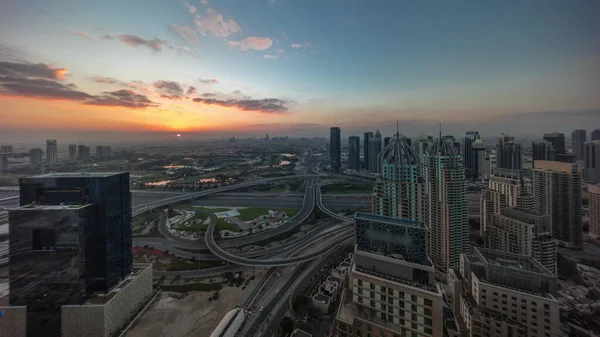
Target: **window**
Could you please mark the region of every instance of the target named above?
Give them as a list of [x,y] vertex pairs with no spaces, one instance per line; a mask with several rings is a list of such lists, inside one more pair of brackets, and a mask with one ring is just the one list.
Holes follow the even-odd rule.
[[32,250],[54,250],[56,246],[56,237],[54,229],[32,229]]
[[370,289],[373,290],[375,289],[375,284],[374,283],[370,283]]
[[431,307],[432,305],[432,300],[428,299],[424,299],[424,305],[427,306]]
[[362,280],[358,279],[358,285],[360,286],[364,285],[363,284]]
[[424,311],[424,315],[426,316],[430,316],[431,318],[432,314],[432,310],[430,309],[425,308]]

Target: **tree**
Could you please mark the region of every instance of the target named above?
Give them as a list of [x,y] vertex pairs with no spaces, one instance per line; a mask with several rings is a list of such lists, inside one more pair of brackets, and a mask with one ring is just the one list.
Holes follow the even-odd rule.
[[280,325],[281,329],[284,336],[290,334],[294,331],[294,323],[292,319],[290,317],[286,316],[281,320]]

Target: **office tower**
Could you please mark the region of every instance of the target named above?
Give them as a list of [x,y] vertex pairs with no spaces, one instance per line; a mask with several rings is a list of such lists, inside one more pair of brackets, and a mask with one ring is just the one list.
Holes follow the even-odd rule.
[[363,146],[363,154],[364,168],[369,171],[369,142],[372,137],[373,139],[373,133],[371,132],[366,132],[364,133]]
[[591,132],[591,139],[589,140],[593,141],[600,140],[600,129],[595,129],[595,130]]
[[269,138],[268,132],[265,137],[265,141],[266,139],[268,142]]
[[331,127],[330,130],[330,164],[332,168],[337,171],[341,169],[341,131],[339,127]]
[[391,137],[385,137],[384,139],[384,143],[383,148],[387,147],[389,144],[391,140]]
[[552,236],[562,244],[574,249],[582,249],[582,174],[581,167],[576,164],[545,161],[537,161],[532,171],[533,179],[534,211],[541,213],[550,214],[552,219]]
[[0,171],[3,171],[8,169],[8,154],[6,153],[0,153]]
[[572,132],[572,145],[573,153],[575,154],[576,160],[580,160],[580,161],[584,160],[584,156],[585,144],[587,141],[587,137],[586,130],[581,129],[577,129]]
[[96,292],[107,293],[132,273],[132,239],[131,222],[132,212],[128,173],[75,174],[52,174],[20,179],[20,207],[9,212],[9,281],[10,293],[9,302],[11,306],[28,306],[27,324],[39,331],[40,320],[48,320],[43,332],[54,337],[56,330],[60,331],[61,313],[60,305],[82,305],[85,298]]
[[552,228],[551,216],[532,211],[515,208],[502,208],[499,214],[494,214],[492,222],[485,235],[485,247],[490,249],[522,255],[534,258],[555,276],[557,271],[556,246],[551,236]]
[[502,135],[502,137],[499,137],[496,147],[496,167],[500,168],[516,170],[522,170],[522,157],[521,144],[515,143],[514,137],[506,135]]
[[588,185],[589,199],[589,234],[595,238],[600,238],[600,185]]
[[99,158],[104,157],[111,157],[112,155],[112,150],[110,146],[96,146],[96,151],[95,156]]
[[378,160],[378,156],[381,151],[382,143],[381,133],[377,130],[373,138],[369,138],[369,149],[368,153],[369,163],[369,172],[378,173],[378,167],[379,165]]
[[439,138],[430,146],[425,155],[424,162],[425,180],[427,185],[426,189],[428,197],[429,245],[430,256],[435,266],[445,270],[452,266],[458,266],[460,254],[468,252],[469,246],[468,206],[466,198],[466,187],[464,171],[461,157],[452,144],[442,138],[441,133]]
[[55,140],[47,140],[46,143],[46,151],[47,163],[50,164],[54,164],[58,161],[57,154],[57,141]]
[[475,162],[473,156],[472,144],[477,140],[480,139],[479,135],[477,131],[467,131],[463,140],[463,144],[462,148],[463,152],[463,166],[464,166],[467,178],[473,178],[474,173],[475,169]]
[[70,161],[72,162],[77,161],[77,145],[75,144],[69,144],[68,148],[68,152],[69,160]]
[[434,282],[435,270],[427,254],[427,227],[421,222],[363,213],[355,213],[356,243],[354,257],[348,278],[349,285],[342,293],[334,327],[334,336],[442,336],[444,328],[444,303],[442,289]]
[[422,161],[424,157],[427,149],[431,144],[431,140],[425,135],[420,135],[416,140],[413,147],[414,147],[416,153]]
[[35,149],[30,149],[29,153],[30,155],[30,165],[33,166],[37,166],[42,165],[43,159],[43,150],[39,148],[33,148]]
[[585,144],[585,158],[584,163],[585,181],[591,184],[596,184],[600,183],[600,140],[596,140]]
[[[486,170],[488,163],[489,159],[486,152],[486,148],[484,143],[482,139],[477,139],[471,144],[469,144],[471,156],[469,159],[471,163],[470,173],[470,177],[475,180],[484,181],[490,178],[487,174]],[[466,147],[464,151],[467,151]]]
[[84,145],[79,145],[78,148],[78,155],[77,153],[78,160],[84,161],[89,159],[89,147]]
[[412,142],[410,138],[405,137],[405,141],[408,145],[412,147]]
[[535,163],[536,160],[549,161],[555,161],[555,153],[552,143],[545,141],[541,142],[532,142],[532,158]]
[[575,163],[575,154],[570,154],[566,152],[565,137],[563,133],[553,132],[544,134],[543,139],[546,141],[550,142],[553,146],[555,152],[554,157],[556,161],[568,163]]
[[561,336],[561,324],[559,314],[559,302],[555,297],[557,290],[557,278],[552,274],[536,260],[530,257],[476,247],[471,255],[463,254],[460,259],[460,287],[464,290],[456,292],[460,294],[462,326],[467,329],[466,335],[476,337],[492,336],[496,337],[515,336],[543,337],[552,336]]
[[0,153],[12,153],[13,149],[13,147],[9,145],[2,145],[4,146],[0,146]]
[[419,158],[414,151],[405,141],[404,137],[397,133],[395,138],[390,141],[392,142],[380,152],[378,160],[379,166],[378,170],[379,174],[376,181],[374,191],[372,212],[375,214],[423,222],[426,220],[426,204],[425,185],[420,173]]
[[348,161],[348,165],[349,169],[357,171],[360,171],[360,138],[357,136],[350,136],[349,139]]

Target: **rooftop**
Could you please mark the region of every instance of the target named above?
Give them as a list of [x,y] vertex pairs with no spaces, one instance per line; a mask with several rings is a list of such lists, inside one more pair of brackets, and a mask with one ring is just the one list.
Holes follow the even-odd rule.
[[52,205],[34,204],[30,204],[28,205],[22,206],[15,209],[16,210],[78,210],[94,204],[90,204],[68,205]]
[[406,227],[410,227],[422,229],[427,229],[426,225],[423,223],[415,220],[411,220],[398,218],[387,216],[379,215],[363,212],[356,212],[354,216],[355,220],[356,219],[368,221],[375,221],[382,222],[395,225],[400,225]]
[[511,253],[477,247],[475,249],[479,254],[482,259],[482,262],[486,264],[498,266],[504,268],[540,274],[547,276],[553,276],[551,272],[549,271],[537,261],[533,258]]
[[304,331],[299,329],[295,329],[292,333],[290,337],[312,337],[312,335]]
[[150,266],[150,264],[134,264],[131,275],[127,278],[115,286],[112,290],[107,293],[103,294],[96,294],[92,295],[85,301],[84,305],[103,305],[107,303],[118,293],[124,288],[136,277],[144,270]]

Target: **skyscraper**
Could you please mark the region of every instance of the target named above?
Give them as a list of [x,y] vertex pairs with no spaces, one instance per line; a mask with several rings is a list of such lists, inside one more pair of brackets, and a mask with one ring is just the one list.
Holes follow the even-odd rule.
[[471,145],[470,143],[471,151],[471,176],[472,179],[482,181],[487,180],[490,178],[487,174],[487,158],[486,148],[484,142],[480,139],[476,139]]
[[596,238],[600,238],[600,185],[588,185],[589,199],[589,231],[592,236]]
[[57,141],[55,140],[47,140],[46,143],[46,152],[47,162],[48,164],[52,164],[56,163],[58,159],[57,156]]
[[0,171],[3,171],[8,169],[8,154],[6,153],[0,153]]
[[369,163],[369,172],[378,173],[378,167],[379,165],[378,160],[378,156],[381,151],[382,143],[381,133],[377,130],[374,136],[369,139],[369,149],[368,153]]
[[600,140],[585,143],[585,158],[584,162],[585,174],[585,181],[592,184],[596,184],[600,183]]
[[600,129],[595,129],[595,130],[591,132],[591,139],[589,140],[593,141],[600,140]]
[[40,148],[33,148],[32,150],[31,148],[29,152],[30,156],[30,165],[33,166],[37,166],[42,165],[43,161],[43,150]]
[[561,243],[570,248],[577,249],[582,249],[582,174],[581,167],[576,164],[544,161],[537,161],[532,171],[533,179],[534,210],[539,213],[550,214],[552,219],[552,236]]
[[570,154],[566,152],[565,137],[563,133],[553,132],[551,133],[545,133],[543,139],[551,143],[552,143],[555,153],[554,155],[555,161],[569,163],[575,163],[575,154]]
[[77,145],[75,144],[69,144],[68,149],[68,151],[69,161],[73,162],[77,160]]
[[380,152],[378,160],[379,166],[379,173],[374,190],[372,213],[380,215],[387,216],[410,220],[416,220],[424,223],[426,219],[426,204],[425,185],[420,173],[419,158],[414,151],[405,141],[404,137],[397,133],[395,138]]
[[555,152],[552,143],[545,141],[541,142],[532,142],[532,158],[535,163],[536,160],[549,161],[555,161]]
[[522,157],[521,144],[515,143],[514,137],[506,135],[502,135],[502,137],[499,137],[496,147],[496,167],[500,168],[516,170],[522,170]]
[[468,204],[466,198],[466,187],[464,171],[461,157],[454,146],[449,142],[442,138],[441,133],[439,138],[429,147],[424,158],[426,189],[428,196],[428,208],[429,233],[430,257],[435,266],[445,270],[458,265],[460,254],[469,252],[469,244]]
[[350,136],[349,139],[348,162],[348,167],[353,170],[360,171],[360,138],[357,136]]
[[78,148],[78,155],[77,153],[78,160],[84,161],[89,159],[89,147],[84,145],[79,145]]
[[356,246],[352,265],[348,274],[349,287],[342,292],[333,330],[335,336],[412,336],[435,337],[444,335],[444,302],[441,287],[434,282],[435,270],[427,254],[427,227],[421,222],[363,213],[357,213],[355,217],[356,235]]
[[580,161],[584,160],[585,144],[587,141],[587,137],[586,130],[581,129],[577,129],[572,132],[572,145],[573,153],[575,154],[576,160],[580,160]]
[[331,127],[330,130],[330,164],[333,170],[340,170],[341,166],[341,131],[339,127]]
[[363,146],[363,156],[364,168],[369,171],[370,171],[369,166],[369,142],[372,137],[373,137],[373,133],[371,132],[366,132],[364,133]]
[[466,175],[469,178],[473,178],[474,173],[475,169],[475,162],[473,156],[472,145],[478,138],[479,140],[479,135],[477,131],[467,131],[463,140],[463,144],[462,148],[463,152],[463,165],[465,169]]
[[384,148],[388,146],[391,140],[391,137],[385,137],[384,140],[384,144],[383,146]]

